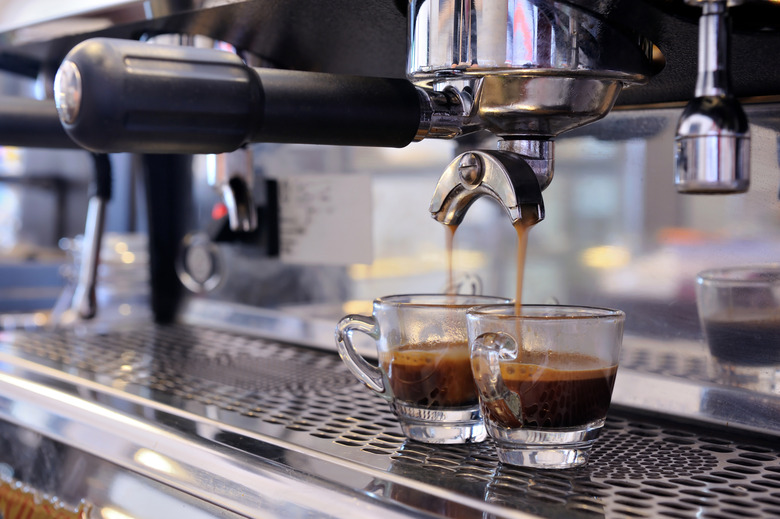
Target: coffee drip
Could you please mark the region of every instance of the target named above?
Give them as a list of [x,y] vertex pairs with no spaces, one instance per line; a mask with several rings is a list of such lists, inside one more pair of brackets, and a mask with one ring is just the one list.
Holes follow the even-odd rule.
[[516,292],[515,301],[515,314],[519,316],[522,304],[522,294],[524,283],[524,276],[527,252],[529,230],[538,222],[530,218],[522,218],[513,223],[517,236]]
[[[530,230],[539,220],[531,218],[521,218],[513,223],[517,238],[516,279],[515,313],[519,315],[522,304],[522,294],[524,283],[524,275],[527,252],[528,237]],[[457,223],[456,225],[445,225],[446,252],[447,262],[447,279],[446,292],[451,295],[455,294],[456,290],[454,282],[454,238],[458,227]],[[521,207],[521,214],[523,210]]]
[[454,281],[454,237],[458,227],[458,225],[445,225],[446,252],[447,264],[447,274],[446,293],[449,295],[453,295],[456,293],[456,289]]

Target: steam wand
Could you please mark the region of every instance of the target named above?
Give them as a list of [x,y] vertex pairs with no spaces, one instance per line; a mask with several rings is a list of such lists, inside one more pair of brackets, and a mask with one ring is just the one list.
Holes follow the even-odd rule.
[[79,319],[92,319],[97,313],[96,289],[101,245],[104,227],[106,206],[110,200],[112,188],[111,167],[108,155],[102,154],[93,154],[95,168],[94,179],[92,183],[81,253],[81,261],[78,276],[71,303],[71,309]]
[[747,118],[738,100],[731,94],[728,66],[729,33],[728,6],[742,3],[734,0],[686,0],[691,5],[702,5],[702,14],[699,24],[699,40],[698,73],[694,99],[686,106],[678,124],[676,138],[676,183],[678,191],[684,193],[738,193],[747,191],[749,186],[750,152],[750,134]]

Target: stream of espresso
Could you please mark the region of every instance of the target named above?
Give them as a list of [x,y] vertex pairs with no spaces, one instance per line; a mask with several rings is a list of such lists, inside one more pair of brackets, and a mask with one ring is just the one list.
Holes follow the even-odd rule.
[[[536,222],[534,218],[522,218],[513,224],[517,237],[516,291],[515,304],[515,314],[519,315],[522,304],[522,293],[523,289],[524,273],[527,251],[528,235],[531,228]],[[456,289],[454,281],[454,237],[459,225],[445,225],[446,232],[447,278],[446,293],[452,295],[456,294]]]
[[525,223],[522,218],[513,224],[516,232],[518,241],[517,246],[516,285],[515,314],[520,315],[522,304],[522,296],[525,264],[527,252],[528,234],[533,224]]
[[447,270],[447,275],[446,294],[453,295],[457,292],[454,283],[453,265],[454,237],[456,231],[459,225],[445,225],[446,231]]

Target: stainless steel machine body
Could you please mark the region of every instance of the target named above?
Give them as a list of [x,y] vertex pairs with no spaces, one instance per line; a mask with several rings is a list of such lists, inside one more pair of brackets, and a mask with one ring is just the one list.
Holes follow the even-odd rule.
[[[73,334],[6,334],[3,343],[0,412],[5,440],[13,443],[18,426],[48,439],[33,445],[50,443],[67,446],[49,450],[64,454],[47,461],[51,475],[40,490],[67,499],[86,497],[68,488],[64,480],[94,477],[95,465],[78,464],[72,450],[87,452],[133,474],[162,483],[172,495],[196,496],[207,511],[214,505],[242,516],[283,517],[300,514],[321,517],[365,517],[366,513],[389,517],[659,517],[698,517],[708,512],[721,517],[771,517],[779,512],[776,439],[638,415],[616,405],[587,469],[558,472],[525,470],[499,465],[492,444],[435,447],[405,440],[384,401],[362,388],[334,354],[190,325],[140,328],[84,337]],[[629,349],[626,371],[637,370],[645,390],[658,390],[650,381],[656,376],[689,377],[678,381],[678,399],[688,387],[704,395],[702,404],[719,413],[735,403],[708,383],[704,373],[690,373],[689,362],[704,364],[698,355],[666,361],[652,342],[645,348]],[[135,504],[151,497],[151,510],[142,511],[116,496],[93,511],[99,517],[111,508],[132,517],[158,517],[156,490],[136,485]],[[35,472],[31,460],[8,450],[1,460],[21,475]],[[653,373],[643,371],[653,364],[662,369]]]
[[[61,69],[60,108],[65,127],[53,125],[53,99],[23,102],[35,133],[13,118],[0,121],[0,145],[102,150],[111,152],[114,166],[127,157],[143,177],[149,206],[148,254],[126,236],[107,236],[97,279],[96,315],[51,330],[43,312],[0,321],[0,476],[35,495],[74,508],[84,499],[88,517],[572,517],[770,517],[780,515],[780,394],[726,385],[718,378],[698,324],[692,286],[697,271],[723,264],[775,262],[780,255],[780,149],[780,18],[773,2],[730,3],[730,84],[722,92],[697,86],[697,69],[716,77],[721,66],[697,66],[701,2],[716,15],[724,2],[546,1],[491,2],[348,0],[166,2],[48,3],[45,18],[13,0],[0,7],[0,68],[53,87],[54,72],[80,42],[87,55],[108,49],[96,62],[118,76],[89,72],[80,53]],[[530,235],[524,299],[619,307],[627,312],[626,335],[610,416],[591,463],[579,470],[550,473],[499,465],[492,444],[435,447],[405,440],[385,403],[355,381],[334,352],[333,328],[340,315],[365,311],[365,302],[390,292],[441,291],[446,274],[442,223],[459,223],[454,262],[462,287],[513,297],[515,237],[506,217],[541,220]],[[674,191],[675,139],[703,136],[678,132],[684,105],[698,96],[720,95],[740,102],[748,129],[705,136],[735,141],[742,158],[750,135],[751,190],[731,197],[688,197]],[[257,225],[231,225],[224,191],[232,173],[209,166],[207,156],[234,150],[252,163],[253,177],[241,184],[257,211]],[[195,55],[181,49],[136,42],[160,34],[199,34],[261,57],[263,68],[210,48]],[[365,263],[347,242],[371,241],[373,263]],[[138,302],[132,286],[151,278],[151,303]],[[137,97],[103,95],[118,85],[136,88]],[[86,109],[92,120],[80,133],[68,133]],[[111,117],[87,104],[99,96]],[[346,259],[329,256],[333,248],[346,250]],[[145,110],[155,90],[156,111]],[[365,221],[372,237],[357,231]]]

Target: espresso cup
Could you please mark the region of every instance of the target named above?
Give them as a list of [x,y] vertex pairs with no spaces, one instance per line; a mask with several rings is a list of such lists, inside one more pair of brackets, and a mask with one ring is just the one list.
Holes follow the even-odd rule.
[[472,368],[487,432],[495,440],[498,457],[502,463],[541,468],[570,468],[586,463],[592,446],[604,424],[616,376],[623,331],[624,313],[618,310],[572,306],[546,305],[524,305],[518,309],[513,304],[477,307],[469,310],[467,316]]
[[698,273],[696,289],[698,312],[705,337],[712,357],[715,377],[720,382],[757,391],[772,392],[778,390],[778,373],[780,369],[780,264],[769,265],[734,267],[708,270]]
[[[468,295],[421,294],[382,297],[374,301],[372,316],[348,315],[338,323],[336,334],[339,354],[351,372],[369,388],[385,398],[398,419],[403,433],[410,439],[428,443],[467,443],[483,441],[487,436],[480,412],[478,399],[471,372],[465,311],[476,305],[507,303],[507,299],[488,296]],[[365,333],[375,340],[378,358],[378,368],[365,360],[356,350],[351,337],[354,331]]]

